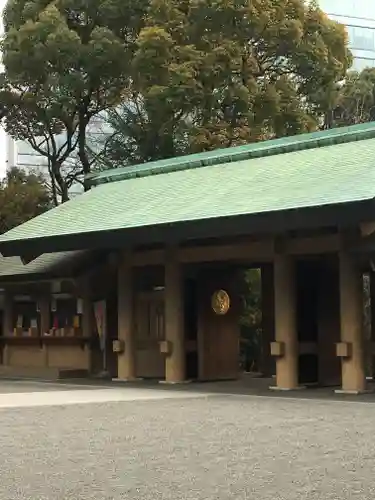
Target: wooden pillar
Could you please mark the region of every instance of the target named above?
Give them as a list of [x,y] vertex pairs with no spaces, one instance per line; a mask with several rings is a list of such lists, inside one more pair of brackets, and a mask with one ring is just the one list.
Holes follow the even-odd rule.
[[370,324],[371,331],[371,335],[369,348],[370,354],[370,361],[369,365],[371,376],[375,379],[375,354],[374,350],[375,342],[375,273],[372,271],[370,274],[370,316],[371,326]]
[[126,380],[130,381],[136,379],[136,342],[134,324],[133,281],[133,271],[129,255],[125,255],[120,262],[118,272],[118,339],[122,341],[124,345],[124,351],[118,354],[118,378],[121,380]]
[[340,278],[340,320],[341,342],[348,347],[348,355],[342,358],[342,391],[350,393],[358,393],[364,391],[366,386],[364,355],[363,316],[363,286],[361,274],[351,256],[344,252],[340,252],[339,260]]
[[[95,325],[95,321],[92,297],[91,296],[90,282],[89,278],[86,278],[82,285],[80,296],[81,302],[81,315],[80,324],[82,336],[86,339],[92,339],[94,331]],[[97,355],[96,351],[90,345],[85,343],[85,350],[87,351],[87,355],[88,363],[87,361],[88,370],[92,373],[97,373],[97,360],[96,362]]]
[[[4,296],[3,322],[2,327],[3,333],[2,331],[4,337],[11,336],[13,333],[14,324],[13,323],[13,298],[11,294],[7,291],[5,291]],[[2,365],[9,365],[9,349],[7,344],[4,344],[2,352]]]
[[181,266],[177,259],[176,252],[172,251],[167,252],[165,268],[165,330],[166,340],[171,347],[170,351],[166,357],[165,376],[166,383],[178,383],[185,381],[186,373],[185,346],[183,316],[184,307],[183,296],[183,280],[181,270]]
[[50,300],[48,296],[42,296],[38,301],[39,310],[40,318],[40,334],[43,335],[47,333],[48,334],[50,330],[51,327],[50,322]]
[[5,291],[4,295],[4,299],[3,322],[3,336],[9,336],[13,335],[14,326],[13,321],[13,298],[11,294],[9,292]]
[[284,255],[276,255],[274,262],[275,311],[275,332],[276,342],[282,346],[282,351],[276,359],[276,388],[282,390],[292,390],[298,388],[298,344],[297,325],[296,302],[296,287],[295,264],[291,256]]
[[264,376],[269,377],[275,374],[275,365],[271,353],[270,347],[275,338],[275,316],[274,293],[274,276],[273,267],[270,263],[262,266],[261,271],[261,290],[262,312],[262,335],[261,350],[260,371]]
[[93,334],[94,328],[94,318],[93,305],[91,297],[87,286],[87,288],[84,291],[82,299],[82,321],[81,325],[82,331],[82,336],[86,338],[91,338]]
[[[40,321],[39,325],[40,329],[40,335],[42,336],[49,333],[51,325],[50,324],[50,300],[49,296],[43,295],[38,300],[38,302]],[[43,342],[42,351],[43,349],[44,366],[49,366],[48,346]]]

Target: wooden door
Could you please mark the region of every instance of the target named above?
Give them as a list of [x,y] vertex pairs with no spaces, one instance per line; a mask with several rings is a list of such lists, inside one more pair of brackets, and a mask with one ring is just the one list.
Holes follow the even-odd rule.
[[[216,269],[201,272],[198,281],[198,298],[199,302],[198,309],[199,379],[204,380],[221,380],[237,378],[239,373],[239,339],[240,335],[239,318],[239,295],[237,287],[237,273],[232,269]],[[230,307],[226,315],[217,315],[212,308],[211,301],[214,291],[224,289],[230,296]]]
[[189,380],[195,380],[199,378],[198,344],[198,282],[194,279],[186,279],[184,286],[184,330],[185,338],[186,360],[186,378]]
[[137,294],[135,304],[135,327],[137,342],[137,377],[148,378],[164,379],[165,375],[165,361],[163,355],[160,354],[159,346],[159,342],[165,339],[164,291],[153,291],[151,292],[142,292]]

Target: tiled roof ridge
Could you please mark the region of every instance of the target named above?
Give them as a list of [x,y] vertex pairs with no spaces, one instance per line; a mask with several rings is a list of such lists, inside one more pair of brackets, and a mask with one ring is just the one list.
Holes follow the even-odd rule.
[[188,155],[118,168],[91,174],[86,179],[91,186],[97,186],[105,183],[137,178],[186,170],[208,166],[277,155],[310,149],[313,149],[357,141],[375,138],[375,122],[343,127],[269,140],[236,147],[220,149],[208,152]]

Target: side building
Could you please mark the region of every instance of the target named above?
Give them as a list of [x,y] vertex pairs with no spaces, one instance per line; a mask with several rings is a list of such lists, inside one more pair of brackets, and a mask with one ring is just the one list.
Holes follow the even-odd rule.
[[366,68],[375,66],[375,4],[374,0],[320,0],[319,4],[322,10],[325,11],[330,18],[343,24],[347,27],[349,38],[349,45],[354,57],[353,70],[361,71]]

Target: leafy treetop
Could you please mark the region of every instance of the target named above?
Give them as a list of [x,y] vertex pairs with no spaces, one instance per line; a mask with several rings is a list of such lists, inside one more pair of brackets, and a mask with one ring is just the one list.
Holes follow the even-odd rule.
[[48,210],[51,206],[51,199],[47,188],[42,177],[36,174],[26,173],[20,169],[14,167],[8,171],[5,178],[0,182],[0,233],[3,233],[24,222]]
[[375,120],[375,68],[368,68],[360,72],[349,72],[343,83],[337,90],[337,95],[332,117],[333,121],[332,125],[339,126],[345,126],[368,122]]
[[[62,174],[63,163],[77,150],[82,170],[73,173],[75,178],[90,171],[91,165],[86,149],[86,135],[88,125],[93,117],[119,102],[129,82],[129,65],[136,47],[135,40],[142,25],[147,4],[147,0],[8,0],[4,16],[5,36],[2,44],[7,90],[4,94],[8,108],[6,121],[8,132],[16,138],[27,140],[41,154],[48,158],[51,172],[59,186],[63,200],[67,198],[67,186]],[[60,132],[65,138],[64,144],[57,144],[53,137]]]
[[145,25],[140,32],[131,68],[132,76],[126,95],[119,107],[109,112],[109,121],[115,132],[107,141],[103,157],[105,165],[115,166],[152,160],[193,152],[225,147],[313,130],[319,127],[327,110],[332,109],[337,85],[344,77],[352,59],[348,48],[345,27],[330,20],[312,1],[309,5],[302,0],[161,0],[151,0]]
[[351,55],[348,48],[345,27],[328,19],[326,15],[313,4],[309,6],[302,0],[156,0],[152,0],[146,25],[140,33],[137,52],[134,60],[135,84],[144,97],[148,113],[159,126],[161,135],[166,125],[183,116],[189,129],[191,148],[201,150],[244,143],[274,136],[290,135],[316,128],[330,92],[338,81],[342,79],[351,63]]

